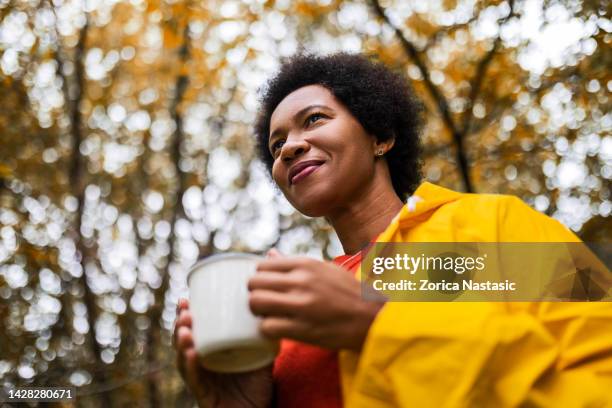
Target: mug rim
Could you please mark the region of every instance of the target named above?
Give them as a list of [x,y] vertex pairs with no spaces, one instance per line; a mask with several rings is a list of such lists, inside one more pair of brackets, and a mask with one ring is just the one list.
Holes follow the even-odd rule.
[[200,267],[204,265],[222,260],[229,259],[244,259],[261,260],[265,259],[263,256],[251,253],[243,252],[227,252],[223,253],[219,253],[210,255],[203,258],[197,261],[190,269],[187,275],[187,279],[186,280],[188,285],[194,272],[196,272]]

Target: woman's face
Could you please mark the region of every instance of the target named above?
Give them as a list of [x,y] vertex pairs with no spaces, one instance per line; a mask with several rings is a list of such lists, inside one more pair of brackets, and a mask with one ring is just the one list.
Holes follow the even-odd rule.
[[326,216],[358,199],[360,194],[374,180],[375,162],[374,154],[376,147],[375,138],[368,133],[344,105],[340,103],[328,89],[319,85],[310,85],[298,89],[285,97],[272,113],[270,124],[269,150],[274,158],[272,173],[273,178],[290,203],[303,214],[314,217]]

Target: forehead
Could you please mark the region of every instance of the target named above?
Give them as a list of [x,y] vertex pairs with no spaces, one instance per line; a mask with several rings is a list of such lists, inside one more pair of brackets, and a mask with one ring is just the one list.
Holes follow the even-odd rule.
[[339,108],[339,103],[331,92],[326,88],[320,85],[308,85],[294,91],[285,97],[274,110],[271,116],[270,123],[270,130],[274,130],[276,126],[291,119],[297,112],[306,107],[312,105],[325,105],[331,108]]

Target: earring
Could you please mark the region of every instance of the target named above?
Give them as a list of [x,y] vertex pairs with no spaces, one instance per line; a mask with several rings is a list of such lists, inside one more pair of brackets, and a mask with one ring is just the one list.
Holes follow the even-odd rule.
[[381,149],[377,151],[376,154],[378,156],[382,156],[384,154],[384,150],[382,149]]

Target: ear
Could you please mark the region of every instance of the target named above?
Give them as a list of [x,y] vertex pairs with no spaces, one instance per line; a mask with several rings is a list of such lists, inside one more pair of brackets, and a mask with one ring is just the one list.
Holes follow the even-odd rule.
[[395,136],[393,135],[394,136],[389,139],[384,141],[379,141],[378,139],[374,138],[373,148],[373,152],[375,156],[383,156],[390,150],[391,150],[395,143]]

